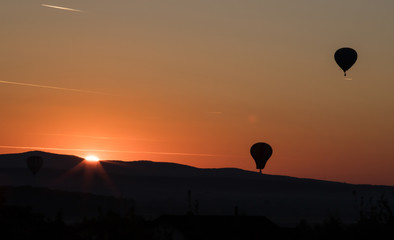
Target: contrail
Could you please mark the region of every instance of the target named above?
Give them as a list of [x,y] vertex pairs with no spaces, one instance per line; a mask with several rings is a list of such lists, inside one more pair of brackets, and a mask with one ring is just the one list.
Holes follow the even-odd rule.
[[170,152],[159,152],[139,151],[119,150],[115,150],[93,149],[89,149],[67,148],[58,148],[50,147],[28,146],[14,146],[0,145],[0,148],[15,149],[20,149],[41,150],[47,150],[64,151],[68,151],[89,152],[103,152],[124,153],[144,154],[165,155],[171,155],[186,156],[190,156],[211,157],[240,157],[238,156],[229,156],[213,154],[195,153]]
[[27,83],[18,82],[4,81],[0,80],[0,83],[6,84],[10,84],[24,86],[34,87],[51,89],[67,91],[70,91],[84,93],[98,94],[109,95],[104,93],[93,91],[85,90],[69,88],[58,87],[54,86],[42,85]]
[[84,12],[81,10],[75,9],[63,7],[51,5],[43,4],[41,4],[41,6],[50,8],[54,8],[56,9],[69,11],[80,12]]

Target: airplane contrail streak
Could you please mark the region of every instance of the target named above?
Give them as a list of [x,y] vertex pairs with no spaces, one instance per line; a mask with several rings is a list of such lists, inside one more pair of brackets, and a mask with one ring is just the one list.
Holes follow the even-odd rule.
[[70,11],[79,12],[84,12],[81,10],[75,9],[63,7],[51,5],[43,4],[41,4],[41,6],[51,8],[62,10]]
[[42,85],[28,83],[16,82],[8,81],[4,81],[0,80],[0,83],[6,84],[10,84],[24,86],[34,87],[51,89],[67,91],[70,91],[84,93],[98,94],[109,95],[104,93],[93,91],[85,90],[68,88],[58,87],[54,86]]
[[234,156],[230,156],[211,154],[197,153],[193,153],[171,152],[158,152],[140,151],[118,150],[93,149],[63,148],[46,147],[32,146],[14,146],[0,145],[0,148],[13,149],[20,149],[41,150],[47,150],[68,151],[89,152],[103,152],[124,153],[144,154],[163,155],[170,155],[187,156],[191,156],[210,157],[236,157]]

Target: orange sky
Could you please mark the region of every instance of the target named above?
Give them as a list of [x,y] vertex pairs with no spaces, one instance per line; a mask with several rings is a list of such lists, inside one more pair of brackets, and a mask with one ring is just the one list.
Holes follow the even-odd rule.
[[[93,153],[103,159],[169,161],[200,167],[234,167],[255,171],[255,165],[249,154],[250,145],[258,141],[268,142],[275,151],[265,168],[264,173],[331,180],[344,182],[394,185],[394,87],[393,48],[394,36],[394,3],[390,1],[244,1],[217,0],[213,1],[123,1],[86,0],[54,1],[9,0],[0,2],[0,127],[0,153],[22,152],[33,148],[52,152],[85,156]],[[344,80],[343,74],[333,59],[333,54],[339,47],[352,47],[358,51],[359,59],[347,74],[352,81]],[[57,9],[43,5],[59,6],[76,10]]]

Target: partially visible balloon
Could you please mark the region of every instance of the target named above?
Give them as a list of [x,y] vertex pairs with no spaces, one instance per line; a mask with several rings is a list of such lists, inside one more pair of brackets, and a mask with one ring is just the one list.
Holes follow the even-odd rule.
[[259,169],[261,174],[261,170],[265,168],[266,163],[271,156],[273,151],[270,145],[266,143],[261,142],[257,142],[259,143],[256,143],[251,147],[250,152],[256,164],[256,169]]
[[27,165],[30,170],[35,176],[38,171],[39,171],[43,164],[43,160],[42,157],[38,156],[30,156],[25,160],[27,161]]
[[347,48],[341,48],[336,51],[334,55],[335,61],[344,72],[344,76],[346,76],[346,71],[350,69],[353,66],[357,59],[358,55],[356,51],[354,49],[345,47]]

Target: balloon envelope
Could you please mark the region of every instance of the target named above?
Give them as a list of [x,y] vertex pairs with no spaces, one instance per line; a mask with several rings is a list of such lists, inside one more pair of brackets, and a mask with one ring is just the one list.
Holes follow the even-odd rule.
[[27,165],[30,170],[35,176],[37,172],[38,172],[43,164],[43,160],[42,157],[38,156],[30,156],[25,160],[27,161]]
[[264,169],[265,166],[267,161],[271,156],[273,151],[270,145],[266,143],[265,143],[260,142],[255,144],[251,147],[250,152],[256,164],[256,168],[262,170],[260,169]]
[[340,48],[335,52],[334,57],[336,62],[339,66],[344,72],[345,77],[346,75],[346,71],[350,69],[356,61],[358,56],[356,51],[354,49],[350,48]]

